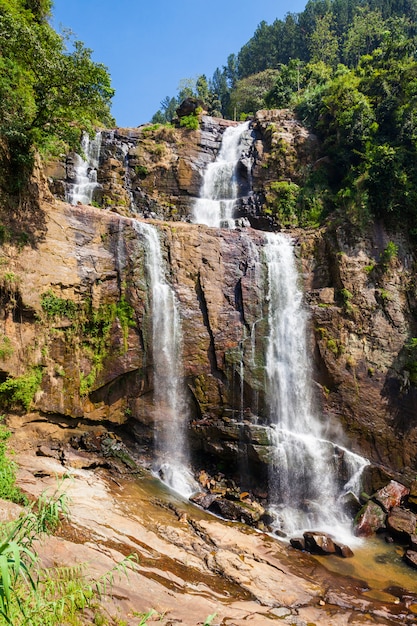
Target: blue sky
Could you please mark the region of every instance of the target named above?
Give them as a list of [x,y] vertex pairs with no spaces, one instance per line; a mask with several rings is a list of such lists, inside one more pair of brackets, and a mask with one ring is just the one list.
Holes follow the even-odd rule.
[[94,61],[103,63],[108,67],[116,93],[113,101],[112,112],[119,126],[136,126],[148,122],[160,106],[160,101],[166,96],[175,96],[181,78],[194,78],[203,73],[210,79],[215,69],[224,65],[229,54],[236,53],[252,36],[257,26],[263,20],[270,24],[277,18],[281,19],[289,12],[301,12],[308,0],[226,0],[216,3],[195,0],[54,0],[52,25],[58,30],[62,27],[71,29],[79,40],[92,49]]

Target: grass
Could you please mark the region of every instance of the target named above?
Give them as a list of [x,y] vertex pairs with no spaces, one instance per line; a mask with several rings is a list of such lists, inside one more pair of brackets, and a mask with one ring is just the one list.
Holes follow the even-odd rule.
[[[127,574],[133,563],[133,557],[128,557],[97,579],[89,578],[86,564],[64,567],[45,568],[41,564],[36,550],[40,540],[55,531],[63,518],[68,516],[68,498],[59,489],[51,496],[43,494],[32,504],[28,506],[26,497],[16,486],[16,464],[10,459],[7,448],[7,442],[11,433],[2,423],[0,429],[0,497],[25,504],[26,508],[17,520],[0,525],[0,624],[15,626],[81,626],[85,623],[85,609],[90,609],[94,615],[94,623],[103,625],[109,623],[102,615],[100,601],[103,597],[111,595],[111,589],[116,578]],[[151,613],[141,620],[139,624],[145,624]]]

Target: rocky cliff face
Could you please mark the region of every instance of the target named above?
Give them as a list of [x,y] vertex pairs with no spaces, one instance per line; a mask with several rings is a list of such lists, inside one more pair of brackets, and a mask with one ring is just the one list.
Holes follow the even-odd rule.
[[[191,428],[192,448],[201,465],[227,465],[230,474],[246,461],[249,472],[261,486],[269,458],[265,396],[266,273],[262,257],[263,233],[252,228],[219,230],[186,223],[200,186],[202,167],[215,158],[226,123],[203,118],[202,131],[154,127],[104,132],[98,179],[102,185],[94,202],[103,207],[71,206],[51,197],[45,189],[39,208],[43,232],[34,232],[31,247],[4,243],[2,253],[4,271],[1,279],[2,333],[0,337],[1,381],[15,381],[0,389],[0,399],[5,409],[38,412],[52,419],[104,422],[128,425],[142,446],[151,445],[153,428],[150,417],[154,391],[149,290],[145,268],[144,244],[132,221],[144,213],[167,221],[152,221],[159,234],[168,277],[178,299],[183,331],[183,361],[192,419]],[[416,468],[417,411],[412,349],[406,347],[416,333],[414,259],[406,241],[385,232],[381,224],[373,226],[365,235],[333,220],[323,229],[290,233],[297,239],[297,252],[311,314],[311,343],[318,410],[324,410],[331,430],[349,447],[369,457],[375,465],[407,481]],[[259,113],[254,123],[251,151],[254,199],[239,209],[257,228],[272,227],[271,217],[262,212],[262,201],[272,180],[299,181],[317,156],[317,141],[285,112]],[[47,171],[53,191],[63,194],[66,182],[58,164]],[[374,473],[372,487],[378,486],[378,478]]]

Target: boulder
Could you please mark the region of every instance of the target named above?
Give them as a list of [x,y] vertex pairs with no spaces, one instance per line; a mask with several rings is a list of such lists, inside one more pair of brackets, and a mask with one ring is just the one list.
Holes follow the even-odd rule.
[[335,544],[332,537],[326,533],[311,531],[306,531],[303,535],[305,542],[305,549],[311,553],[320,554],[334,554],[337,552]]
[[218,496],[214,494],[205,493],[203,492],[199,492],[189,497],[190,501],[204,509],[208,509],[217,498]]
[[258,505],[256,506],[251,504],[227,500],[227,499],[220,498],[213,501],[208,510],[227,519],[234,521],[240,521],[252,526],[256,525],[264,512],[262,508]]
[[298,550],[304,550],[306,549],[304,537],[296,537],[290,539],[290,543],[292,547]]
[[388,513],[394,507],[399,507],[402,501],[410,492],[410,490],[400,483],[393,480],[391,480],[386,486],[377,491],[377,493],[373,496],[373,500],[383,508]]
[[400,540],[410,543],[412,535],[416,534],[417,515],[410,511],[401,507],[394,507],[391,511],[387,518],[387,528],[394,536]]
[[370,536],[382,529],[385,528],[386,518],[386,513],[378,504],[372,501],[368,501],[364,506],[359,513],[356,523],[355,534],[363,537]]

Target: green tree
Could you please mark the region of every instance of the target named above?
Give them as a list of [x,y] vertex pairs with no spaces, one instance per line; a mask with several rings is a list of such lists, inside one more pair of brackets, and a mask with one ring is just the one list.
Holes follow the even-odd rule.
[[230,100],[230,107],[238,116],[242,113],[253,113],[265,107],[265,97],[270,92],[276,81],[279,74],[278,70],[267,70],[243,79],[237,82],[235,89],[232,90]]
[[321,61],[333,67],[335,67],[338,61],[339,55],[338,47],[339,48],[338,39],[334,27],[334,19],[332,13],[327,13],[323,16],[317,18],[315,28],[309,39],[309,46],[310,58],[313,63]]
[[8,143],[9,148],[18,160],[27,158],[32,146],[43,149],[53,138],[67,142],[72,148],[78,145],[82,130],[92,131],[95,125],[107,125],[113,122],[110,113],[110,104],[113,94],[107,69],[101,64],[91,61],[91,50],[85,48],[81,42],[75,41],[71,52],[67,48],[69,41],[56,33],[46,20],[51,6],[47,0],[33,0],[29,2],[18,0],[0,0],[0,48],[2,53],[0,59],[0,134]]

